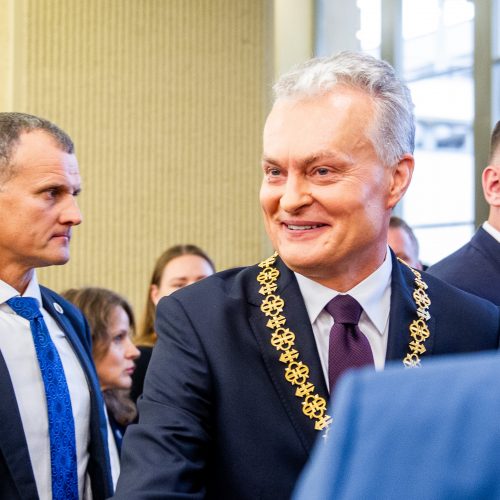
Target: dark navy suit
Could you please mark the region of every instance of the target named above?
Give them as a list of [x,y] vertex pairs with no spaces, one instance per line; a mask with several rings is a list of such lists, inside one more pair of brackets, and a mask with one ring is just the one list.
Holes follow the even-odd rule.
[[[44,307],[57,322],[69,340],[80,362],[88,381],[91,405],[90,426],[90,440],[88,472],[90,476],[94,500],[104,499],[112,495],[112,483],[109,465],[106,423],[100,389],[91,355],[91,339],[87,324],[80,311],[57,294],[46,288],[40,287]],[[38,496],[26,441],[12,383],[3,357],[0,351],[0,498],[8,500],[37,500]],[[64,313],[58,313],[53,304],[61,306]]]
[[[148,499],[287,499],[318,435],[313,422],[302,413],[300,399],[295,396],[295,389],[284,378],[285,365],[279,362],[279,353],[270,343],[271,330],[266,327],[267,319],[260,309],[262,298],[256,278],[261,268],[254,266],[221,272],[162,299],[158,305],[156,328],[159,338],[153,352],[139,406],[139,423],[128,427],[122,447],[122,467],[115,497],[123,500]],[[426,276],[431,300],[429,326],[432,336],[426,343],[427,355],[494,349],[498,344],[500,326],[499,309],[488,302],[460,291],[430,276]],[[310,380],[325,399],[328,395],[309,317],[294,274],[278,259],[280,274],[277,293],[285,300],[284,314],[289,328],[296,334],[296,347],[310,370]],[[416,317],[416,308],[412,297],[414,279],[411,271],[393,257],[392,290],[387,359],[401,361],[408,351],[409,325]]]
[[386,500],[468,500],[472,499],[493,500],[500,498],[500,391],[496,381],[500,379],[500,356],[497,352],[429,359],[421,370],[396,370],[390,367],[380,374],[363,370],[346,374],[335,393],[333,408],[334,421],[327,440],[318,441],[310,462],[304,470],[292,500],[357,500],[361,499]]
[[481,227],[474,235],[471,241],[455,252],[429,268],[428,272],[433,275],[461,289],[487,299],[500,306],[500,243]]

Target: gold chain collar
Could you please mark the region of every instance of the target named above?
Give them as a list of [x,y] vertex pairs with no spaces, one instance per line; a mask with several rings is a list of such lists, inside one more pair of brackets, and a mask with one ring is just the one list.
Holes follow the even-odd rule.
[[[309,380],[309,367],[299,360],[300,354],[295,348],[295,334],[285,326],[287,320],[282,314],[285,304],[283,299],[275,293],[278,287],[277,282],[280,272],[274,265],[278,256],[276,252],[271,256],[258,264],[261,269],[256,279],[260,285],[259,293],[264,296],[260,309],[269,318],[266,325],[272,332],[270,342],[280,353],[279,361],[286,365],[284,373],[285,378],[292,386],[296,387],[295,394],[301,401],[303,413],[310,419],[315,421],[314,425],[315,431],[327,430],[332,422],[332,417],[327,414],[327,401],[315,392],[316,388]],[[409,344],[409,351],[403,360],[404,367],[420,367],[420,355],[426,352],[424,343],[430,334],[427,323],[430,317],[428,309],[431,302],[426,292],[427,284],[423,281],[420,273],[409,266],[403,260],[398,259],[412,271],[415,277],[415,288],[413,292],[413,298],[417,307],[417,313],[418,319],[412,321],[409,328],[411,340]]]

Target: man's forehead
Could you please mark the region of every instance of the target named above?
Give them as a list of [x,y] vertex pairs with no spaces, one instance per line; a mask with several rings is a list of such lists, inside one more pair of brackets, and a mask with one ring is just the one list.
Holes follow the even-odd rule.
[[372,149],[373,107],[366,103],[365,99],[371,99],[367,94],[343,88],[335,92],[301,99],[283,98],[278,100],[268,116],[263,135],[263,148],[264,158],[272,159],[290,155],[308,161],[313,157],[329,158],[335,161],[351,162],[353,156],[361,150],[368,151]]
[[73,158],[76,163],[76,158],[75,154],[66,152],[54,137],[47,132],[41,129],[23,132],[19,137],[18,142],[13,152],[11,160],[13,164],[18,160],[24,160],[37,161],[43,163],[46,161],[51,161],[64,156],[68,158]]
[[[325,120],[325,124],[334,124],[339,114],[352,116],[365,125],[372,121],[375,110],[375,105],[372,97],[363,91],[343,85],[337,86],[327,92],[311,95],[280,98],[275,102],[267,117],[264,127],[264,136],[287,127],[299,128],[308,124],[315,125],[318,119]],[[298,116],[301,120],[291,120],[290,116]]]
[[27,183],[29,178],[31,183],[38,185],[49,183],[68,183],[80,190],[81,181],[78,162],[75,154],[65,152],[53,137],[42,131],[37,131],[39,130],[20,135],[20,143],[11,158],[11,178],[25,179],[22,181]]

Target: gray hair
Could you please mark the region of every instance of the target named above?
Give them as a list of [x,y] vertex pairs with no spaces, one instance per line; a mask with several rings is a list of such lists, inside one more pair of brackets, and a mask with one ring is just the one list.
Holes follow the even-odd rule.
[[273,87],[275,100],[289,98],[305,98],[329,93],[337,84],[346,85],[364,92],[373,98],[375,107],[376,119],[371,137],[374,146],[380,159],[387,165],[393,165],[406,153],[412,154],[414,149],[415,126],[413,112],[413,104],[409,90],[396,75],[394,70],[390,65],[367,54],[348,51],[344,51],[330,57],[314,58],[298,66],[280,77]]
[[22,134],[38,130],[46,132],[49,136],[53,138],[62,151],[70,154],[74,154],[74,145],[69,135],[62,130],[58,126],[47,120],[30,114],[15,112],[0,112],[0,179],[7,180],[13,173],[15,166],[11,164],[11,160]]

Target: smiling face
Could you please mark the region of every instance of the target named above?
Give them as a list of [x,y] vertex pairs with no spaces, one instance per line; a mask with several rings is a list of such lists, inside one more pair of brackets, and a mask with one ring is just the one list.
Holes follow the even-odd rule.
[[411,178],[413,158],[406,154],[399,163],[390,167],[382,164],[373,145],[370,132],[375,125],[373,100],[365,93],[339,85],[327,94],[298,100],[283,99],[276,102],[267,120],[264,131],[263,178],[260,197],[267,232],[278,254],[292,270],[339,291],[347,291],[372,273],[383,261],[386,253],[387,229],[391,209],[403,195]]
[[111,389],[129,389],[132,384],[132,375],[135,369],[135,365],[134,361],[140,354],[138,350],[132,342],[130,335],[130,320],[125,310],[120,306],[115,306],[110,314],[108,327],[107,331],[110,339],[109,347],[106,351],[100,358],[95,360],[96,369],[102,390]]
[[213,274],[214,270],[208,261],[198,255],[186,254],[174,258],[168,262],[162,272],[161,278],[159,286],[155,285],[151,285],[151,298],[155,306],[161,298],[169,295],[175,291],[188,285],[196,282]]
[[73,226],[81,223],[82,219],[75,197],[79,192],[81,183],[77,161],[74,155],[63,152],[48,134],[40,130],[22,134],[11,161],[15,168],[12,176],[0,182],[0,213],[3,214],[0,226],[0,277],[17,288],[33,268],[66,263],[69,258],[69,245]]

